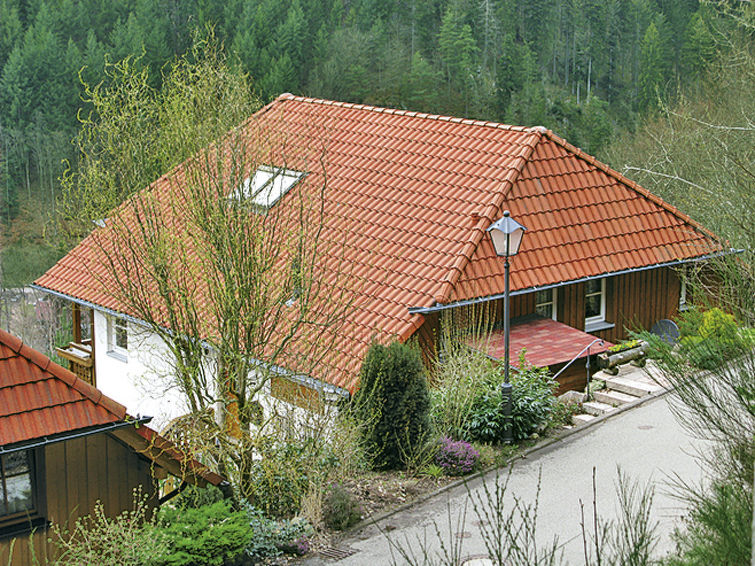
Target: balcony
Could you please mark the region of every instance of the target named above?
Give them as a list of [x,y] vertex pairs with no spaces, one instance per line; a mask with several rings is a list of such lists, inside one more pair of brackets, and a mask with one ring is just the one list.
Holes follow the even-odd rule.
[[64,347],[57,347],[56,352],[58,356],[68,361],[68,368],[81,379],[96,387],[96,382],[93,351],[91,339],[78,342],[73,341]]

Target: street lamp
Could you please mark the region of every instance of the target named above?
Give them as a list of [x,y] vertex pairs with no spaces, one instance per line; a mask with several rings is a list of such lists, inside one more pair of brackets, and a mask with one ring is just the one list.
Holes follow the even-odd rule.
[[512,387],[509,380],[509,351],[510,329],[509,294],[509,258],[517,254],[526,228],[511,218],[510,213],[507,209],[501,218],[490,226],[487,230],[490,234],[497,256],[505,258],[504,268],[505,276],[504,305],[504,329],[505,347],[504,370],[504,382],[501,387],[505,422],[504,437],[504,444],[511,444],[513,440],[513,434],[511,418],[512,408]]

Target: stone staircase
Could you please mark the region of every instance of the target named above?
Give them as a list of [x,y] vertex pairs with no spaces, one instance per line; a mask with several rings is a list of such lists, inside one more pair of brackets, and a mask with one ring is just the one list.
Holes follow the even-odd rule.
[[616,409],[621,406],[636,401],[641,398],[665,390],[669,384],[663,379],[659,370],[653,365],[652,361],[648,361],[645,368],[640,368],[630,364],[620,366],[618,375],[614,376],[601,371],[596,372],[592,378],[592,382],[601,381],[605,383],[605,389],[594,391],[592,400],[582,402],[583,414],[574,415],[571,423],[575,426],[582,425]]

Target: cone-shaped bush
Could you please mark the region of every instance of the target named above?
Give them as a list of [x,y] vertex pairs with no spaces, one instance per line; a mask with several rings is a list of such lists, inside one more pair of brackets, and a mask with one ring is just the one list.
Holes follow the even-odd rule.
[[429,411],[430,403],[424,366],[416,349],[401,343],[395,342],[386,347],[378,344],[372,344],[362,365],[360,376],[360,387],[354,396],[354,409],[363,426],[366,444],[375,469],[398,469],[402,467],[402,455],[412,453],[416,447],[426,441],[429,422]]

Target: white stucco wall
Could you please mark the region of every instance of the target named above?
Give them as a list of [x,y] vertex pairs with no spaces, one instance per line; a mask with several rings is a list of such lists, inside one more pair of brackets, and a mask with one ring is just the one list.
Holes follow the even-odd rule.
[[[151,426],[159,431],[173,419],[189,413],[188,406],[181,391],[174,386],[171,378],[172,366],[172,357],[166,345],[154,334],[142,326],[132,322],[128,323],[128,353],[125,357],[110,351],[108,332],[108,315],[100,311],[94,311],[95,362],[97,386],[104,394],[125,405],[129,414],[154,417]],[[275,415],[281,417],[294,426],[318,430],[324,417],[332,421],[338,396],[331,394],[325,394],[327,408],[324,414],[313,414],[301,408],[271,396],[269,382],[256,397],[263,409],[265,419]]]
[[96,310],[94,314],[95,360],[97,386],[104,394],[125,405],[129,414],[133,415],[152,416],[153,420],[150,426],[159,430],[172,419],[187,413],[188,409],[180,391],[171,385],[170,374],[170,355],[165,345],[159,338],[142,327],[133,323],[128,322],[128,354],[126,359],[109,352],[107,315]]

